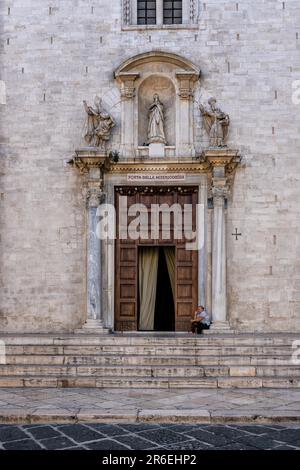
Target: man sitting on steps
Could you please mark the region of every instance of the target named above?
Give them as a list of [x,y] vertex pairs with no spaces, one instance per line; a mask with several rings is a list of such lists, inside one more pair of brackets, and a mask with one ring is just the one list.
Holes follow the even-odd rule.
[[201,334],[203,329],[209,329],[210,325],[210,320],[208,314],[203,306],[198,306],[197,310],[195,312],[194,317],[191,321],[191,330],[193,334],[198,333],[196,334]]

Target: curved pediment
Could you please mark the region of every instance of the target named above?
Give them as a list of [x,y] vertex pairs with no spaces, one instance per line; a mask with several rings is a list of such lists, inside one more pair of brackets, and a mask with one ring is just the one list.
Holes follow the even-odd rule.
[[181,71],[190,73],[197,76],[197,78],[200,77],[201,72],[199,68],[189,60],[183,57],[173,53],[158,51],[151,51],[145,53],[139,54],[124,61],[116,70],[114,74],[117,79],[121,74],[129,73],[134,71],[138,71],[141,66],[145,64],[158,63],[172,64],[174,66],[178,67]]

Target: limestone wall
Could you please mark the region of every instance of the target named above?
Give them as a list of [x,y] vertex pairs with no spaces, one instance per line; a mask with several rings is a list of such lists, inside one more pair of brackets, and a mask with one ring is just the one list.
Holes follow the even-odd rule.
[[[232,325],[240,329],[256,329],[261,330],[300,329],[300,187],[300,105],[292,102],[293,82],[300,79],[300,4],[298,0],[246,0],[242,1],[222,0],[199,2],[199,26],[177,29],[122,29],[121,0],[1,0],[1,58],[0,79],[6,83],[6,98],[2,92],[0,103],[1,121],[0,268],[1,272],[0,331],[68,331],[83,323],[85,312],[85,233],[83,179],[65,163],[72,157],[73,150],[82,144],[83,111],[82,100],[92,101],[96,94],[104,95],[104,102],[116,119],[117,125],[113,132],[113,146],[118,150],[120,135],[120,105],[119,90],[113,78],[113,72],[123,60],[142,52],[158,49],[179,54],[193,61],[202,69],[201,85],[196,94],[195,110],[197,151],[207,144],[197,104],[215,94],[223,109],[231,115],[230,146],[241,150],[244,165],[237,171],[232,198],[228,205],[228,275],[229,311]],[[243,234],[237,242],[232,235],[236,226]]]

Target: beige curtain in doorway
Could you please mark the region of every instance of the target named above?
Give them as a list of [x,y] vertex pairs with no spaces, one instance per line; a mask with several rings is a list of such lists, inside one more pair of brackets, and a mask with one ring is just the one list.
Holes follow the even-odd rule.
[[159,252],[159,248],[155,247],[145,247],[140,250],[139,257],[139,283],[140,305],[140,309],[139,330],[154,330],[154,321],[156,297]]
[[173,296],[174,302],[175,300],[175,248],[173,247],[164,247],[164,252],[168,270],[170,281]]

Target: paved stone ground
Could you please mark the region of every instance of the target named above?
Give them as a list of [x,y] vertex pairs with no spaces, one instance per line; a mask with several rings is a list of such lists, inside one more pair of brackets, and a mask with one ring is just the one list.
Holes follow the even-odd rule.
[[258,425],[193,425],[159,424],[142,423],[138,424],[112,424],[90,423],[88,424],[18,425],[0,425],[0,448],[6,450],[39,450],[43,449],[54,450],[70,449],[101,450],[149,450],[153,449],[180,450],[255,450],[259,449],[270,450],[300,450],[300,426],[290,426],[272,425],[268,426]]
[[300,390],[294,389],[197,389],[173,390],[159,389],[90,389],[86,388],[72,389],[2,388],[0,392],[0,423],[32,424],[49,422],[66,423],[89,422],[145,422],[168,423],[176,422],[205,424],[251,422],[266,424],[284,422],[300,423]]

